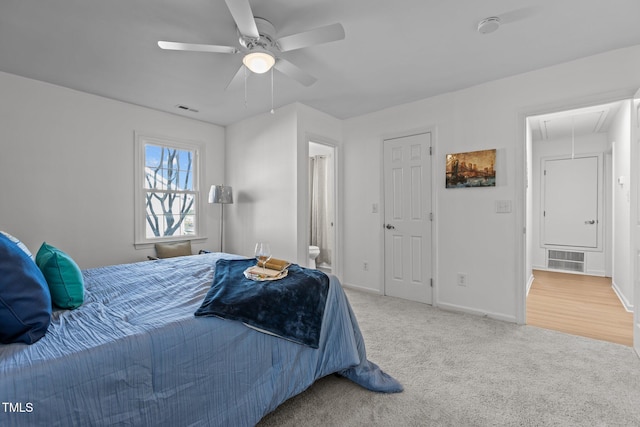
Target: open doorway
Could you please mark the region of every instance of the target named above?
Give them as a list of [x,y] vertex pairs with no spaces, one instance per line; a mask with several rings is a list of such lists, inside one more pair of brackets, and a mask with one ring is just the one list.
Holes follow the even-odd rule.
[[308,266],[329,273],[336,274],[336,199],[336,146],[313,141],[309,141],[309,228],[308,232],[309,250],[309,259]]
[[[525,264],[530,276],[526,294],[537,291],[536,274],[544,279],[544,299],[536,295],[535,302],[548,301],[550,312],[542,314],[546,323],[537,325],[574,333],[559,325],[551,327],[547,321],[555,316],[588,331],[595,329],[595,324],[589,325],[589,318],[570,314],[566,303],[558,304],[561,295],[568,296],[560,289],[570,283],[576,294],[566,300],[576,302],[584,313],[592,309],[579,302],[582,290],[586,291],[593,278],[610,283],[604,286],[619,302],[618,310],[629,311],[633,306],[633,291],[630,231],[631,226],[629,189],[630,175],[630,101],[620,101],[600,105],[527,117],[527,161],[526,258]],[[534,324],[540,313],[530,313],[529,297],[527,303],[527,323]],[[604,303],[604,298],[597,295],[593,299],[594,304]],[[629,329],[628,334],[632,335],[632,322],[619,326]],[[561,279],[556,285],[548,283],[553,278]]]

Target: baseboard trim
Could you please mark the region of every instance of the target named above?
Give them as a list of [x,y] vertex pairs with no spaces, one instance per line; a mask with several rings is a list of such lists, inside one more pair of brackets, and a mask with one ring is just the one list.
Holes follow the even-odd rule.
[[[475,315],[481,317],[486,317],[497,320],[513,323],[517,323],[515,316],[511,316],[500,313],[496,313],[479,310],[468,307],[434,301],[431,305],[440,309],[453,312],[465,313]],[[342,283],[343,288],[354,290],[380,296],[384,296],[383,292],[379,290],[364,287],[347,283]],[[530,280],[532,283],[533,276]]]
[[346,288],[355,290],[380,296],[384,295],[383,294],[380,290],[373,289],[347,283],[342,283],[343,288]]
[[604,270],[587,270],[586,274],[585,272],[584,274],[593,276],[602,277],[606,277]]
[[555,269],[544,267],[533,267],[533,270],[537,270],[549,272],[561,273],[577,275],[585,275],[599,277],[606,277],[603,270],[590,270],[586,272],[575,271],[567,270]]
[[628,301],[624,296],[624,295],[620,290],[614,281],[612,279],[612,288],[616,295],[627,312],[629,312],[633,313],[634,309],[634,308],[633,304]]
[[448,303],[438,302],[437,307],[444,310],[456,312],[461,312],[469,314],[476,315],[482,317],[487,317],[493,319],[507,322],[512,323],[517,323],[515,316],[512,316],[501,313],[488,312],[467,307]]
[[535,279],[533,274],[530,274],[530,276],[527,283],[526,288],[526,297],[527,295],[527,298],[529,293],[534,280]]

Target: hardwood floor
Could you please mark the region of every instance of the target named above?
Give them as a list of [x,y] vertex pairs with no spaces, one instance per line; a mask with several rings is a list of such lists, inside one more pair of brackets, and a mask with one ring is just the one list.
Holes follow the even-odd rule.
[[626,311],[611,287],[611,278],[534,270],[534,280],[527,298],[527,324],[581,336],[632,346],[633,342],[632,331],[633,314]]

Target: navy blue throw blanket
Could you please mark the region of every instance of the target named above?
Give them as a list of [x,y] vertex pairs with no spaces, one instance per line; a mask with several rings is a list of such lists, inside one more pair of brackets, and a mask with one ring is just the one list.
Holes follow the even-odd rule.
[[249,325],[300,344],[318,348],[323,317],[329,286],[329,278],[321,271],[304,268],[294,264],[288,266],[288,275],[282,279],[270,281],[254,281],[246,278],[243,274],[244,270],[254,265],[256,261],[252,259],[231,260],[219,259],[216,263],[212,286],[205,297],[200,308],[195,312],[195,316],[212,316],[241,321]]

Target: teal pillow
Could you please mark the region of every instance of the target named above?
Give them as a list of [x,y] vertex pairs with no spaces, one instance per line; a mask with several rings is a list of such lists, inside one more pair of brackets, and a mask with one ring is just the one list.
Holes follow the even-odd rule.
[[42,272],[47,282],[50,292],[53,304],[60,308],[69,309],[73,309],[78,307],[84,302],[84,280],[80,269],[71,257],[59,249],[44,242],[36,254],[36,263]]

